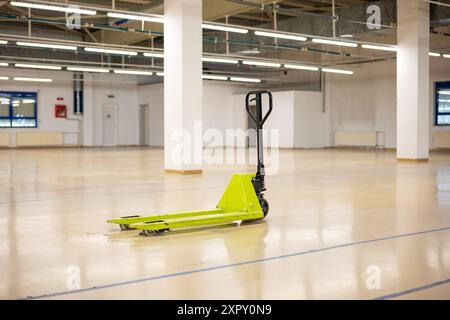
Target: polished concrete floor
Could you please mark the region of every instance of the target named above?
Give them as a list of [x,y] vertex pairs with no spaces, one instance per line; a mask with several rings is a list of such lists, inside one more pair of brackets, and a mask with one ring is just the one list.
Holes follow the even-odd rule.
[[179,231],[159,237],[140,237],[135,231],[119,232],[116,227],[105,223],[107,218],[125,215],[214,208],[232,173],[254,171],[251,165],[207,165],[202,176],[163,175],[163,150],[143,148],[0,150],[0,298],[104,299],[109,298],[150,299],[399,299],[450,299],[450,153],[432,153],[430,163],[397,163],[393,152],[357,150],[315,150],[281,151],[279,171],[267,179],[271,212],[264,222],[208,228],[190,232]]

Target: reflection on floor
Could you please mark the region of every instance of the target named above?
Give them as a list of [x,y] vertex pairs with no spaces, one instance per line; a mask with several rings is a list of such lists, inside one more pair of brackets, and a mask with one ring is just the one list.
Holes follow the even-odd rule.
[[267,180],[271,211],[266,221],[259,223],[206,228],[193,232],[176,232],[160,237],[141,238],[133,231],[120,233],[115,227],[104,223],[107,218],[133,214],[213,208],[233,173],[254,171],[253,165],[207,165],[202,176],[163,175],[163,150],[146,148],[74,149],[23,150],[0,150],[0,298],[42,297],[49,294],[51,298],[72,299],[80,298],[193,299],[370,299],[379,297],[396,298],[450,298],[450,153],[433,153],[429,163],[397,163],[394,153],[387,151],[349,150],[282,150],[279,155],[278,167]]

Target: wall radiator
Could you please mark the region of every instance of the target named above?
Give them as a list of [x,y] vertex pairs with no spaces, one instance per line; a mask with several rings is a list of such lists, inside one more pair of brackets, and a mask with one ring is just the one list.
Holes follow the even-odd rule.
[[17,147],[28,147],[49,146],[63,146],[64,141],[63,132],[17,132],[16,137],[16,143]]
[[334,137],[335,146],[340,146],[344,147],[348,146],[353,147],[377,147],[377,138],[378,132],[350,131],[336,131]]
[[10,145],[10,137],[9,133],[0,133],[0,147],[9,147]]
[[434,139],[434,148],[441,149],[449,149],[450,147],[450,131],[438,131],[440,132],[435,132],[433,137]]

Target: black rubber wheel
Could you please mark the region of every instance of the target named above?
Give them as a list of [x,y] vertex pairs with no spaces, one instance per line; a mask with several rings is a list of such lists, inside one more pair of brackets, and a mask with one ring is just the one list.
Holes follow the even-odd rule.
[[122,231],[126,231],[133,230],[129,225],[125,224],[120,224],[120,228]]
[[264,214],[264,218],[266,217],[269,212],[269,205],[268,201],[261,196],[259,198],[259,202]]
[[161,235],[167,231],[169,230],[167,229],[165,230],[142,230],[141,235],[148,236],[157,236]]

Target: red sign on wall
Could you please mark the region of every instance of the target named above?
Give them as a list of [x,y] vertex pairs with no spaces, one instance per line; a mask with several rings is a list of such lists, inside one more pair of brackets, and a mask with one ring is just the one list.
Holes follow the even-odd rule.
[[67,109],[66,105],[55,105],[55,118],[66,118],[67,116]]

